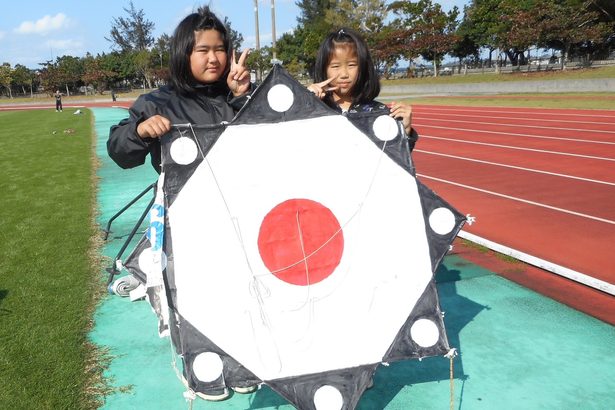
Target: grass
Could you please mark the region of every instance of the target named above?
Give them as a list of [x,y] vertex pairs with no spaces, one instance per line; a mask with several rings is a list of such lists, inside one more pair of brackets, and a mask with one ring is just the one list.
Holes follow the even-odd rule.
[[593,79],[602,78],[615,78],[615,65],[613,66],[608,66],[589,68],[572,69],[561,71],[519,72],[495,74],[495,72],[475,74],[430,77],[423,77],[387,80],[381,81],[383,85],[401,85],[445,84],[476,83],[511,81],[534,81],[557,80]]
[[517,259],[511,256],[494,251],[484,246],[468,240],[463,238],[459,238],[459,239],[463,245],[479,253],[487,254],[495,257],[505,262],[513,264],[519,264],[522,262]]
[[0,218],[0,300],[0,408],[84,409],[97,407],[95,390],[99,384],[102,362],[95,347],[89,344],[87,339],[97,295],[102,287],[98,281],[100,265],[97,255],[93,209],[95,194],[92,154],[92,118],[89,110],[83,110],[83,115],[74,115],[70,112],[57,113],[53,110],[0,112],[0,163],[4,164],[0,186],[2,209]]

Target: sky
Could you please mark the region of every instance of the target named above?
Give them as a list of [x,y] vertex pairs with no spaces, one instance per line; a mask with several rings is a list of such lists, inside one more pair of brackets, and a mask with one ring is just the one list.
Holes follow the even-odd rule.
[[[0,22],[0,64],[7,62],[13,67],[20,64],[32,69],[38,68],[40,63],[65,55],[84,57],[87,51],[94,55],[112,51],[111,43],[105,39],[109,34],[114,18],[129,16],[124,9],[129,7],[129,0],[27,0],[19,1],[9,0],[2,3]],[[133,0],[136,10],[142,9],[146,19],[154,23],[154,39],[165,33],[171,35],[177,24],[187,15],[203,4],[209,4],[212,10],[223,20],[225,15],[229,18],[232,28],[242,34],[244,39],[243,47],[254,48],[256,38],[254,0],[207,0],[203,1],[187,0]],[[274,0],[275,6],[276,38],[295,28],[300,10],[295,4],[296,0]],[[271,11],[271,0],[258,0],[259,36],[261,46],[270,45],[272,40]],[[434,0],[447,10],[456,5],[461,9],[470,0]]]

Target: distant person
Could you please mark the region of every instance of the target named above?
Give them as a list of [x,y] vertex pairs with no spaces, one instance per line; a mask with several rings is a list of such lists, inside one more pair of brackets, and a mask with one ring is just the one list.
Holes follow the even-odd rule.
[[409,140],[409,148],[411,152],[419,136],[413,129],[411,125],[412,109],[410,105],[393,101],[386,105],[375,100],[380,92],[380,84],[377,72],[366,44],[357,32],[348,28],[342,28],[328,34],[321,44],[317,53],[315,67],[315,83],[307,88],[334,109],[344,114],[348,112],[356,113],[376,111],[380,110],[401,121]]
[[62,112],[63,109],[62,104],[62,94],[59,89],[57,89],[54,95],[55,99],[56,112]]
[[116,95],[114,90],[112,88],[111,93],[112,101],[115,102],[116,100]]
[[110,157],[122,168],[132,168],[144,163],[147,155],[151,154],[151,161],[156,171],[160,172],[161,154],[160,138],[171,130],[171,124],[217,124],[232,120],[235,114],[247,100],[247,93],[251,90],[250,73],[245,64],[248,50],[244,51],[237,62],[226,26],[205,6],[183,19],[176,28],[170,43],[170,84],[139,97],[129,110],[129,117],[111,128],[107,146]]

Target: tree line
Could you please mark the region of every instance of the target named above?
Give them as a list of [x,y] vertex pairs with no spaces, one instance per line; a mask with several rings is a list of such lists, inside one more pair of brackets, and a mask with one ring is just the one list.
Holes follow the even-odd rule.
[[[258,71],[267,70],[274,54],[292,74],[300,78],[310,77],[314,65],[316,52],[323,37],[334,28],[344,26],[356,29],[364,35],[379,71],[386,77],[401,62],[413,61],[420,57],[433,65],[434,76],[446,56],[457,59],[460,65],[474,66],[482,62],[482,55],[488,55],[487,65],[499,67],[503,64],[526,65],[532,50],[541,49],[557,52],[562,70],[572,58],[582,58],[586,61],[607,58],[615,48],[615,3],[611,0],[471,0],[461,13],[457,6],[446,12],[436,0],[407,1],[367,0],[296,0],[300,12],[295,29],[277,39],[275,51],[269,45],[251,52],[247,65]],[[0,66],[0,85],[10,98],[14,92],[25,94],[43,90],[51,95],[58,87],[68,94],[79,90],[102,93],[112,88],[133,87],[151,88],[167,82],[170,36],[166,33],[155,39],[152,35],[155,25],[130,1],[125,16],[113,18],[108,38],[112,51],[94,56],[88,53],[85,57],[62,56],[53,61],[42,62],[39,69],[30,69],[18,64],[13,68],[7,62]],[[240,50],[243,36],[231,27],[231,22],[225,18],[235,48]]]

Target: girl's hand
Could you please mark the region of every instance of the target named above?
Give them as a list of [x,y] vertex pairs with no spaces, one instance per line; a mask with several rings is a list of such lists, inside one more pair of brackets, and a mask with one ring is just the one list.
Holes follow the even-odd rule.
[[312,84],[306,88],[310,91],[315,94],[319,99],[323,99],[326,95],[326,94],[330,92],[338,89],[338,87],[328,87],[328,84],[337,77],[332,77],[322,82]]
[[233,50],[232,55],[230,71],[227,79],[227,83],[231,91],[235,97],[240,96],[248,92],[250,88],[250,72],[245,65],[245,62],[250,51],[250,49],[245,49],[242,53],[237,62],[236,57],[235,50]]
[[386,106],[391,110],[390,116],[396,119],[401,119],[403,123],[406,134],[409,136],[412,128],[411,124],[412,114],[412,108],[410,105],[394,101]]
[[169,132],[171,128],[171,122],[166,118],[159,115],[155,115],[140,123],[137,127],[137,133],[140,138],[159,138],[163,135]]

